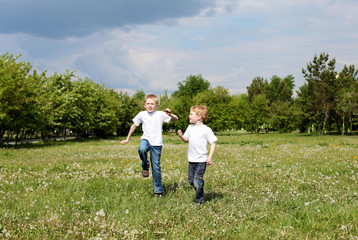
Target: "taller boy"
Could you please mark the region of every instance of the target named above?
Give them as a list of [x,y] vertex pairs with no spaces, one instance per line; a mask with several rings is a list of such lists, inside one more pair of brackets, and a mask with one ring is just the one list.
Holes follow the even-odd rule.
[[130,128],[127,138],[120,143],[124,145],[128,143],[133,133],[138,126],[142,124],[143,133],[138,151],[140,158],[142,161],[142,173],[143,177],[149,177],[149,163],[147,157],[149,150],[150,152],[150,160],[152,169],[152,173],[154,190],[154,196],[158,197],[162,196],[163,192],[161,174],[160,160],[163,143],[162,136],[162,126],[164,122],[168,123],[171,121],[175,121],[179,119],[176,115],[172,114],[170,109],[165,109],[165,112],[161,111],[156,111],[158,104],[158,99],[155,94],[151,94],[146,96],[144,106],[147,111],[141,111],[133,118],[133,122],[134,122]]

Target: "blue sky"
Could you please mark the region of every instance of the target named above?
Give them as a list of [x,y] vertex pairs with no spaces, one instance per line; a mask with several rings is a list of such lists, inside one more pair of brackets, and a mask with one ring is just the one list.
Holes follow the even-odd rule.
[[22,54],[21,61],[30,62],[34,68],[40,71],[46,70],[50,74],[76,70],[76,75],[84,79],[86,77],[109,88],[121,89],[131,94],[140,88],[147,93],[163,93],[165,89],[170,93],[177,90],[177,83],[184,80],[190,75],[200,75],[210,82],[212,87],[222,86],[230,90],[232,94],[243,93],[255,77],[259,76],[269,80],[274,74],[283,77],[292,74],[295,78],[296,90],[304,83],[302,71],[315,55],[324,52],[337,60],[336,68],[338,72],[346,65],[354,64],[358,69],[358,19],[356,15],[358,11],[358,2],[354,0],[182,0],[178,1],[170,0],[70,0],[0,0],[0,55],[7,52],[14,55]]

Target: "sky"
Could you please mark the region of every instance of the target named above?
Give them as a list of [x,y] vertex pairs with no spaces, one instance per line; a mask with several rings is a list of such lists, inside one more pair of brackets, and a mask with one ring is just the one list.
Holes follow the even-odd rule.
[[305,82],[302,71],[316,54],[327,53],[330,59],[336,58],[336,72],[341,71],[345,65],[354,65],[358,69],[358,1],[352,0],[166,0],[0,0],[0,54],[22,55],[18,61],[28,62],[38,71],[47,71],[47,75],[72,71],[82,79],[88,78],[97,83],[132,94],[139,89],[147,93],[163,94],[166,90],[169,94],[178,89],[178,84],[191,75],[200,75],[214,87],[221,86],[229,90],[232,95],[244,93],[255,77],[261,77],[269,81],[274,74],[282,78],[293,74],[297,91]]

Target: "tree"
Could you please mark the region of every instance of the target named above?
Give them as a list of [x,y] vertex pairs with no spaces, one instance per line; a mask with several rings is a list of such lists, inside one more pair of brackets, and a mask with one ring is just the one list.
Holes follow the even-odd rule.
[[[301,69],[307,83],[307,87],[304,97],[301,93],[301,97],[307,98],[309,100],[305,102],[310,105],[310,109],[315,112],[316,116],[316,124],[323,127],[319,130],[324,134],[327,130],[327,123],[330,117],[329,112],[333,109],[334,103],[334,96],[337,89],[335,85],[336,83],[335,81],[337,73],[335,71],[335,65],[336,61],[335,59],[329,60],[329,55],[325,53],[321,53],[319,56],[315,55],[312,62],[307,63],[307,69]],[[323,120],[322,124],[319,123]]]
[[258,133],[260,129],[260,127],[263,127],[268,121],[270,111],[269,102],[265,94],[257,94],[252,97],[251,101],[249,101],[249,105],[248,109],[247,116],[245,123],[245,128],[246,130]]
[[208,90],[197,94],[193,99],[193,105],[204,105],[208,107],[209,113],[206,123],[209,126],[215,131],[225,130],[232,129],[235,122],[235,118],[240,116],[236,116],[235,113],[230,110],[228,112],[228,106],[231,101],[231,97],[228,90],[221,86],[217,86],[219,87],[212,88]]
[[267,81],[261,77],[255,77],[252,82],[247,88],[248,96],[248,101],[251,103],[254,97],[254,96],[262,94],[268,97],[268,93],[269,85]]
[[[342,71],[336,76],[338,83],[338,90],[335,96],[336,109],[340,120],[341,124],[337,124],[338,126],[342,126],[342,136],[345,132],[345,123],[348,119],[348,126],[349,132],[352,132],[352,128],[353,120],[354,113],[358,113],[358,70],[355,69],[354,64],[348,67],[345,65]],[[340,127],[337,129],[340,130]]]
[[58,74],[56,73],[48,78],[47,85],[45,89],[49,92],[49,96],[50,104],[46,109],[52,109],[51,115],[47,115],[50,117],[48,129],[57,130],[64,133],[65,138],[67,131],[74,128],[73,122],[72,120],[76,118],[76,114],[74,110],[73,104],[75,96],[73,94],[73,84],[71,80],[74,76],[74,73],[68,71],[63,74]]
[[178,83],[178,87],[179,89],[173,93],[173,97],[178,97],[182,96],[193,97],[199,93],[208,90],[211,84],[200,75],[191,75],[188,77],[183,81]]
[[287,132],[291,130],[296,125],[291,122],[296,120],[292,118],[293,104],[293,90],[294,86],[293,80],[294,78],[291,74],[282,79],[276,75],[273,75],[268,86],[267,94],[269,101],[270,109],[269,124],[271,129],[277,130],[281,132]]
[[31,63],[19,62],[17,64],[16,60],[21,56],[15,57],[6,53],[6,54],[0,56],[0,130],[0,142],[2,142],[2,138],[6,130],[16,132],[16,144],[21,129],[24,133],[29,126],[34,123],[32,114],[33,114],[36,107],[36,87],[38,86],[34,78],[27,76],[32,68]]

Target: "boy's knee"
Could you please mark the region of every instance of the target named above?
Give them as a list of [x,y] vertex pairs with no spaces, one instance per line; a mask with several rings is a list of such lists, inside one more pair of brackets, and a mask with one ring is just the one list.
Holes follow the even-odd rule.
[[140,147],[139,146],[138,153],[141,155],[146,153],[146,148],[142,147],[144,148]]
[[195,178],[192,185],[193,185],[195,189],[198,189],[203,187],[204,183],[204,181],[199,179]]

